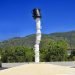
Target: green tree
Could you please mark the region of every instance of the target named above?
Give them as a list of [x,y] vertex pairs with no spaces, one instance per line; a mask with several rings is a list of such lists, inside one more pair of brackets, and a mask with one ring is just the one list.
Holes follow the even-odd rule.
[[[53,61],[62,61],[67,60],[67,50],[68,46],[66,42],[62,40],[58,41],[55,41],[47,39],[49,41],[47,41],[42,45],[45,46],[41,48],[41,53],[40,51],[41,55],[41,61],[48,61],[46,62]],[[44,39],[44,41],[45,41],[45,40]],[[46,42],[47,42],[47,43],[46,44]]]
[[41,61],[45,62],[46,60],[47,55],[48,51],[48,47],[49,49],[50,45],[51,47],[54,42],[54,40],[47,38],[48,39],[44,39],[41,41],[40,48],[40,61]]
[[24,46],[16,46],[18,47],[11,46],[13,47],[8,47],[4,48],[4,50],[2,52],[2,61],[5,62],[30,62],[34,61],[34,52],[32,48],[22,47]]

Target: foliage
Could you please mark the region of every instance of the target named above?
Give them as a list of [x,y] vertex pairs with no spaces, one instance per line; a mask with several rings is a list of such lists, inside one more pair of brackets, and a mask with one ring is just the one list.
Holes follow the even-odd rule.
[[71,53],[71,55],[67,58],[71,61],[75,61],[75,52],[74,49]]
[[29,48],[25,48],[25,47],[20,46],[18,47],[9,47],[5,48],[2,52],[2,61],[5,62],[25,62],[34,61],[34,54],[33,49]]
[[[75,59],[74,52],[70,54],[72,55],[68,56],[67,55],[67,49],[72,48],[72,49],[75,48],[75,31],[70,32],[58,33],[46,34],[42,34],[42,40],[40,46],[40,57],[41,61],[48,61],[46,62],[55,61],[61,61],[68,60],[69,57],[71,59],[69,60],[73,60]],[[34,35],[30,35],[25,37],[18,37],[7,40],[0,42],[0,54],[2,58],[2,62],[33,62],[34,60],[34,50],[33,50],[35,42],[35,34],[32,34]]]
[[[41,47],[41,49],[40,54],[41,52],[41,56],[39,57],[41,57],[41,61],[48,61],[46,62],[53,61],[63,61],[67,60],[67,46],[68,46],[66,42],[62,40],[58,41],[55,41],[51,40],[51,42],[48,38],[47,41],[49,42],[46,43],[44,39],[45,44],[44,42],[42,49]],[[43,42],[42,41],[42,43],[43,43]]]

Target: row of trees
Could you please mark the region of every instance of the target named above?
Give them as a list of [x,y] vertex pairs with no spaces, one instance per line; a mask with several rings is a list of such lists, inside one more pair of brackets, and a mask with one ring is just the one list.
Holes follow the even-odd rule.
[[[58,61],[64,61],[68,60],[68,56],[69,57],[67,53],[68,45],[66,42],[67,41],[62,40],[58,41],[56,41],[49,39],[44,39],[46,40],[42,40],[40,46],[40,61],[43,62]],[[0,48],[0,54],[2,63],[3,62],[34,62],[34,50],[35,49],[22,46],[12,46],[10,47]],[[71,56],[75,56],[74,55],[72,52],[73,55]]]
[[28,48],[21,46],[17,47],[7,47],[1,50],[1,58],[2,62],[27,62],[32,61],[30,62],[34,61],[34,53],[32,48]]

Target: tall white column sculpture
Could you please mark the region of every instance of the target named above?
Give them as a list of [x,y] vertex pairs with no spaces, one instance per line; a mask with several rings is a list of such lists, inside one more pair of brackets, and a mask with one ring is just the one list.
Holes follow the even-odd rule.
[[36,22],[36,41],[34,46],[35,54],[35,62],[38,63],[39,63],[40,59],[39,50],[39,46],[41,39],[41,19],[40,21],[41,18],[40,9],[37,9],[37,8],[33,10],[33,16]]

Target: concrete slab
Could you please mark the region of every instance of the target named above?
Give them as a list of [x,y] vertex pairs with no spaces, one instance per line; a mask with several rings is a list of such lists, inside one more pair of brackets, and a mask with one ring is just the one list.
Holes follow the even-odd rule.
[[3,70],[0,71],[0,75],[75,75],[75,68],[73,68],[62,66],[54,65],[50,64],[46,63],[48,64],[44,63],[41,63],[37,64],[33,63],[34,64],[29,64],[25,65],[27,64],[19,66],[7,69]]

